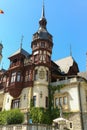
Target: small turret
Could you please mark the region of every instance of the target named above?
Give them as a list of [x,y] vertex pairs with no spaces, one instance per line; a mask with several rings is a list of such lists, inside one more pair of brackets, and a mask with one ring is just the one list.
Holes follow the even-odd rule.
[[2,57],[2,52],[3,46],[1,41],[0,46],[0,64],[3,56]]

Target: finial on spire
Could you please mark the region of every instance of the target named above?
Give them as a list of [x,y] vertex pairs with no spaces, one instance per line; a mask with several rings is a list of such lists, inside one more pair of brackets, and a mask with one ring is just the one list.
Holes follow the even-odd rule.
[[21,50],[22,48],[22,44],[24,36],[22,35],[21,39],[20,48]]
[[45,18],[45,14],[44,7],[44,0],[43,1],[42,12],[42,14],[41,18]]
[[70,56],[72,56],[72,48],[70,43]]
[[47,19],[46,21],[45,15],[44,2],[44,0],[43,0],[42,11],[41,17],[39,21],[40,27],[46,29]]

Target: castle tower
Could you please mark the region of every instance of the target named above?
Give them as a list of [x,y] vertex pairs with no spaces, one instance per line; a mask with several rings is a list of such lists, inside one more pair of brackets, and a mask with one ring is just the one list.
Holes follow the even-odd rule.
[[34,106],[38,107],[42,107],[46,108],[48,105],[48,85],[50,81],[50,77],[51,59],[52,49],[53,45],[52,36],[47,30],[46,25],[47,25],[47,21],[45,17],[45,14],[44,3],[42,7],[42,12],[41,17],[39,21],[39,27],[38,31],[34,34],[33,35],[33,39],[31,44],[32,52],[32,60],[35,66],[34,71],[34,81],[33,94]]

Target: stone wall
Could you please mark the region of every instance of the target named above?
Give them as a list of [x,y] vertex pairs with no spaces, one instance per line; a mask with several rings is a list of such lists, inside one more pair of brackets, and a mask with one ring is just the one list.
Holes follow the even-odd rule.
[[83,130],[82,127],[81,119],[81,115],[78,111],[78,113],[73,112],[75,113],[70,114],[69,119],[70,122],[71,120],[72,124],[72,129],[70,130]]
[[83,114],[83,118],[84,130],[87,130],[87,112]]
[[31,124],[27,125],[12,125],[0,126],[0,130],[58,130],[58,129],[51,126],[46,125],[42,125],[38,124],[40,125],[36,124]]

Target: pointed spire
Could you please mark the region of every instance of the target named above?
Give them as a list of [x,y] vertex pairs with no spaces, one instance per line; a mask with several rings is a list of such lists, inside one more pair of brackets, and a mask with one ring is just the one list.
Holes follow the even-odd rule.
[[22,44],[24,36],[22,34],[20,46],[20,51],[22,48]]
[[42,12],[41,18],[45,18],[45,14],[44,7],[44,0],[43,1]]
[[70,43],[70,56],[72,56],[72,48]]
[[39,21],[40,27],[46,29],[47,19],[46,21],[45,15],[44,2],[44,0],[43,0],[42,11],[41,17]]

